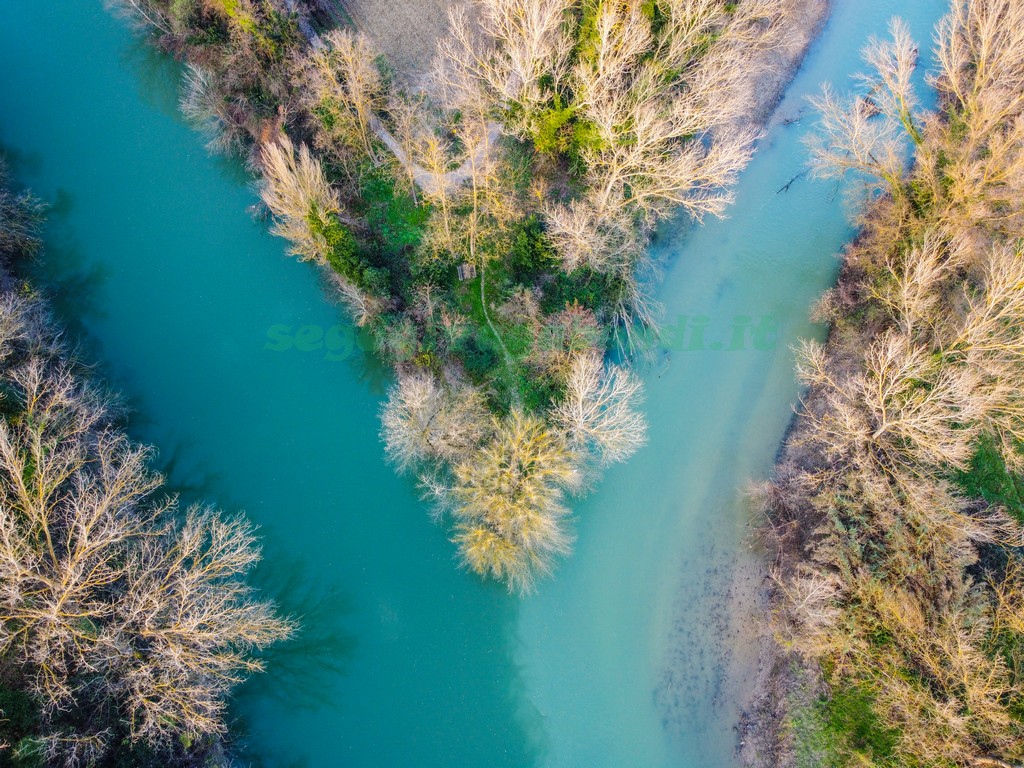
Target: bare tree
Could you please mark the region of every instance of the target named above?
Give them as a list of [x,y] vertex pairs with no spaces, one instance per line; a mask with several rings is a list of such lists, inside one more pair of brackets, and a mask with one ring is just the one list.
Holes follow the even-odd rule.
[[385,301],[362,290],[348,281],[343,276],[332,271],[329,277],[338,290],[341,302],[357,326],[366,328],[386,307]]
[[898,123],[915,144],[920,144],[923,140],[916,113],[917,101],[912,82],[912,77],[917,67],[919,56],[918,46],[911,36],[909,29],[903,19],[895,18],[889,24],[890,40],[880,40],[872,36],[862,54],[864,60],[872,69],[872,74],[857,76],[877,108],[892,122]]
[[265,184],[261,192],[261,197],[275,217],[273,233],[288,240],[291,244],[290,252],[303,260],[325,261],[331,247],[324,233],[334,224],[341,208],[337,192],[330,186],[319,162],[304,143],[296,150],[289,137],[283,133],[275,143],[265,145],[261,152]]
[[436,212],[429,222],[431,228],[429,238],[434,249],[439,252],[458,253],[462,250],[461,237],[461,228],[453,211],[463,196],[460,190],[449,183],[448,177],[449,167],[453,159],[452,147],[449,141],[433,132],[420,137],[415,155],[418,159],[430,181],[429,185],[423,185],[424,196],[435,206]]
[[883,183],[887,192],[897,197],[902,196],[905,170],[908,162],[907,138],[919,145],[923,138],[915,112],[916,102],[911,78],[918,62],[918,50],[904,22],[894,18],[890,25],[891,41],[881,41],[873,37],[861,55],[872,68],[869,74],[857,75],[866,93],[850,98],[841,98],[827,85],[820,97],[811,101],[819,112],[819,128],[809,139],[814,172],[823,177],[841,177],[850,172],[857,172]]
[[46,752],[81,760],[107,749],[110,734],[65,732],[59,724],[60,713],[69,708],[112,704],[127,719],[132,738],[158,743],[223,731],[224,696],[233,685],[262,666],[251,652],[291,633],[292,623],[275,616],[271,604],[254,600],[242,577],[259,556],[250,526],[240,519],[222,520],[210,512],[193,511],[179,524],[174,499],[153,499],[163,480],[148,469],[149,450],[131,443],[112,426],[105,398],[77,377],[35,303],[8,299],[0,304],[4,337],[0,342],[0,375],[8,404],[0,428],[0,651],[20,667],[56,729],[46,737]]
[[819,345],[808,343],[802,347],[798,370],[804,383],[816,388],[826,403],[824,409],[807,410],[805,417],[811,438],[823,446],[827,454],[860,464],[875,464],[884,471],[900,477],[905,473],[914,474],[920,466],[936,467],[946,465],[964,468],[972,453],[973,442],[978,436],[982,412],[977,398],[972,396],[979,382],[976,374],[967,367],[947,367],[937,363],[929,350],[917,346],[901,334],[890,331],[870,345],[864,356],[864,371],[837,380],[831,372],[832,363]]
[[604,349],[604,332],[592,311],[574,303],[555,313],[544,317],[534,316],[530,321],[535,339],[526,362],[543,371],[565,379],[578,356],[593,352],[598,353]]
[[860,97],[842,99],[827,85],[821,96],[811,101],[820,114],[818,130],[812,134],[809,143],[814,172],[821,178],[843,177],[852,171],[884,183],[886,190],[897,195],[901,193],[907,154],[904,136],[892,121],[878,118],[871,104]]
[[272,604],[253,600],[253,589],[244,582],[248,572],[261,557],[253,526],[241,517],[227,518],[212,509],[191,508],[181,524],[165,526],[158,535],[148,534],[134,550],[127,569],[124,595],[117,607],[119,622],[114,642],[125,659],[117,659],[115,691],[126,703],[133,737],[153,743],[226,731],[223,716],[228,692],[252,673],[264,670],[264,662],[252,653],[288,636],[294,629],[293,623],[276,616]]
[[883,278],[869,287],[870,297],[888,309],[893,320],[907,337],[935,339],[941,331],[939,327],[943,322],[941,304],[943,282],[949,277],[953,266],[950,252],[936,232],[928,232],[920,248],[912,249],[898,258],[888,257],[883,269]]
[[572,58],[565,0],[479,0],[476,25],[460,9],[452,12],[452,38],[441,45],[441,80],[452,104],[486,103],[484,114],[500,116],[507,131],[523,137],[532,136],[552,103],[569,112],[589,137],[575,148],[585,171],[585,191],[576,201],[548,206],[549,231],[570,270],[583,263],[601,271],[629,272],[644,243],[643,228],[679,206],[697,218],[707,214],[721,215],[731,199],[727,190],[749,159],[753,135],[733,124],[743,111],[738,84],[749,75],[743,64],[753,61],[752,53],[772,43],[784,12],[779,0],[748,0],[731,9],[719,2],[683,0],[664,4],[670,21],[655,28],[637,3],[598,3],[592,28]]
[[[736,61],[723,68],[716,61],[687,59],[684,73],[673,79],[663,77],[663,68],[684,55],[686,34],[675,40],[656,38],[638,5],[606,3],[598,7],[592,52],[578,61],[571,74],[571,86],[581,118],[591,126],[595,137],[578,150],[587,169],[585,202],[549,211],[553,239],[566,252],[570,268],[583,260],[600,271],[629,269],[638,249],[623,249],[640,221],[648,224],[679,206],[698,219],[707,214],[721,215],[731,199],[727,190],[750,157],[753,135],[746,131],[727,128],[730,97],[726,84],[706,74],[736,72]],[[716,29],[727,47],[731,26]],[[707,146],[695,137],[708,138],[715,127],[719,129]]]
[[[940,114],[928,117],[917,111],[910,83],[918,52],[901,22],[892,23],[892,43],[871,42],[865,55],[874,72],[861,80],[870,94],[843,105],[828,91],[823,100],[827,133],[816,157],[834,175],[851,169],[874,175],[891,194],[874,200],[854,266],[844,276],[844,309],[864,312],[865,319],[841,316],[829,347],[807,343],[800,352],[799,374],[810,387],[790,450],[814,448],[787,482],[797,489],[789,494],[809,557],[775,573],[786,598],[782,636],[808,657],[824,661],[830,686],[858,686],[871,693],[873,713],[895,733],[894,758],[902,764],[1009,765],[1023,757],[1024,731],[1009,704],[1024,695],[1018,652],[1006,652],[1006,641],[1020,631],[1022,581],[1015,551],[1024,541],[1021,525],[997,505],[963,497],[951,470],[969,471],[980,437],[991,439],[1012,471],[1022,468],[1024,357],[1020,329],[1024,323],[1024,259],[1019,242],[1021,105],[1020,72],[1024,67],[1020,4],[999,0],[958,1],[940,28],[938,83],[944,97]],[[1002,575],[980,567],[982,544],[1003,549],[1010,567]],[[914,144],[916,165],[908,172],[902,163],[907,144]],[[990,573],[987,582],[974,581],[978,570]]]
[[105,0],[105,6],[124,16],[142,27],[151,27],[164,34],[171,34],[173,30],[171,21],[167,13],[156,3],[149,0]]
[[40,246],[39,233],[44,207],[40,201],[29,193],[14,194],[7,188],[7,167],[5,162],[0,158],[0,257],[5,258],[30,255],[36,252]]
[[490,101],[500,109],[507,129],[525,138],[535,129],[536,118],[566,76],[572,45],[567,29],[572,3],[565,0],[475,0],[472,23],[461,6],[450,9],[450,35],[441,42],[438,52],[447,71],[446,81],[457,86],[462,101],[475,88],[485,89]]
[[325,47],[313,51],[310,55],[306,78],[307,97],[311,108],[330,109],[332,116],[331,135],[349,146],[356,148],[377,163],[373,131],[376,115],[387,103],[384,84],[376,64],[378,54],[363,34],[346,29],[333,29],[324,36]]
[[400,150],[396,158],[404,173],[403,180],[407,191],[412,197],[414,202],[418,202],[417,190],[416,167],[417,148],[420,141],[421,126],[423,122],[423,96],[393,95],[388,103],[388,109],[394,128],[394,135]]
[[935,79],[940,90],[954,98],[957,108],[970,117],[967,136],[966,154],[974,155],[984,141],[1020,116],[1024,106],[1024,11],[1015,0],[970,0],[951,3],[951,12],[940,22],[936,54],[939,62],[939,74]]
[[243,146],[245,131],[244,124],[236,118],[235,112],[230,108],[224,95],[220,90],[213,72],[195,64],[188,64],[185,70],[179,104],[184,115],[203,134],[207,141],[207,148],[212,152],[229,152],[239,149]]
[[618,365],[605,366],[599,354],[591,352],[577,355],[574,359],[566,381],[566,391],[562,400],[553,410],[553,419],[568,434],[571,444],[580,450],[593,452],[604,465],[626,460],[646,442],[646,419],[637,408],[642,397],[642,385],[638,377]]
[[401,470],[408,470],[429,459],[451,462],[460,460],[477,447],[488,434],[489,419],[483,396],[478,389],[467,385],[455,386],[446,385],[427,372],[399,372],[398,378],[382,411],[382,432],[388,456]]

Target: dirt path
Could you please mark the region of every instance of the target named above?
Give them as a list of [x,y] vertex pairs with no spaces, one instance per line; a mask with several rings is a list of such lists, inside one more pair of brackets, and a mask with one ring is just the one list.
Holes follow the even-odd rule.
[[[395,158],[404,166],[411,165],[413,179],[420,188],[429,195],[437,191],[438,181],[436,176],[414,162],[411,163],[399,143],[375,117],[371,122],[371,128],[379,139],[384,143]],[[456,188],[469,180],[472,166],[482,162],[488,149],[497,141],[501,134],[500,126],[496,123],[490,123],[487,137],[479,142],[475,148],[471,157],[467,157],[459,167],[444,174],[441,178],[448,189]]]

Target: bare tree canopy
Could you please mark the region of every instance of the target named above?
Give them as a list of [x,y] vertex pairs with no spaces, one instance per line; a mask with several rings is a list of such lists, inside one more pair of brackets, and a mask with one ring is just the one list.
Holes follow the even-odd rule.
[[553,411],[554,419],[565,431],[574,446],[594,452],[603,464],[625,461],[645,443],[647,423],[643,415],[637,408],[642,395],[642,384],[634,374],[614,364],[605,366],[600,356],[593,353],[584,353],[575,358],[569,371],[564,398]]

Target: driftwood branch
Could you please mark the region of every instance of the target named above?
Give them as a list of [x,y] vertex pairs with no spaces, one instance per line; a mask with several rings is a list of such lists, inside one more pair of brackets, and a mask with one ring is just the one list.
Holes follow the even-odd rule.
[[776,193],[777,194],[788,192],[794,182],[806,175],[807,171],[806,170],[799,173],[794,176],[784,185],[777,190]]

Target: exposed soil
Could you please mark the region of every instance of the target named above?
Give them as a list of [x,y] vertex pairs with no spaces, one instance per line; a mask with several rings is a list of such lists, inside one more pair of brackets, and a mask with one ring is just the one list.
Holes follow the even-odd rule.
[[448,27],[448,9],[453,3],[449,0],[333,0],[347,15],[356,27],[372,40],[394,69],[397,78],[406,86],[418,86],[423,74],[429,72],[439,38],[446,34]]

